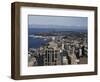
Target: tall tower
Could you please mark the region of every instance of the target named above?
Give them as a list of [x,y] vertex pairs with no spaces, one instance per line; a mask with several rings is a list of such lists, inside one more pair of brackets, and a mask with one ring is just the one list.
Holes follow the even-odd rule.
[[44,50],[44,65],[61,65],[61,61],[60,50],[52,48],[48,48]]

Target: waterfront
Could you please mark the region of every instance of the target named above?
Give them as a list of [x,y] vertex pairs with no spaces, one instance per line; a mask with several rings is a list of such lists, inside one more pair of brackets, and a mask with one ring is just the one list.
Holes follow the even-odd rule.
[[28,66],[46,66],[63,65],[69,65],[84,64],[88,64],[88,35],[88,19],[87,17],[83,17],[65,16],[59,16],[35,15],[29,15],[28,18]]
[[64,29],[58,28],[60,29],[56,28],[58,29],[50,28],[38,28],[34,27],[36,28],[31,28],[31,26],[29,26],[28,33],[28,48],[38,48],[44,44],[48,42],[48,41],[43,38],[37,38],[32,36],[35,34],[41,32],[45,33],[50,32],[52,33],[57,32],[63,31],[66,32],[75,32],[73,33],[77,32],[76,33],[82,32],[87,33],[87,30],[85,29],[86,30],[82,29],[84,30],[78,29]]
[[[28,61],[28,66],[35,66],[56,65],[66,65],[81,64],[85,64],[89,63],[87,61],[88,57],[87,55],[88,51],[87,42],[87,31],[85,30],[79,30],[75,31],[70,29],[70,30],[65,29],[63,30],[64,29],[59,30],[59,29],[56,30],[52,29],[48,29],[48,30],[43,28],[43,30],[39,29],[41,30],[34,28],[36,29],[32,29],[31,27],[31,33],[29,30],[28,41],[29,50],[28,57],[29,55],[28,59],[29,63]],[[35,31],[32,31],[33,30]]]

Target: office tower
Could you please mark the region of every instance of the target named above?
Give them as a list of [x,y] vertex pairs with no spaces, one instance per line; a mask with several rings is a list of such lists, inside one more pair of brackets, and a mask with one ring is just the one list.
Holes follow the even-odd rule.
[[58,49],[50,48],[46,48],[44,51],[44,65],[61,65],[61,61],[60,50]]

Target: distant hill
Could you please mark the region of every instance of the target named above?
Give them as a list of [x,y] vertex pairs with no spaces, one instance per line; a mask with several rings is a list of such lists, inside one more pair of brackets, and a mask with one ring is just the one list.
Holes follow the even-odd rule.
[[74,26],[66,26],[54,25],[29,25],[29,28],[38,28],[36,29],[40,28],[38,29],[42,28],[46,28],[44,29],[48,28],[51,29],[49,28],[54,29],[59,29],[62,30],[60,29],[65,30],[71,30],[69,29],[74,30],[85,30],[86,32],[87,28],[87,27]]
[[52,32],[65,31],[69,31],[82,32],[87,32],[87,29],[83,29],[87,27],[82,27],[70,26],[66,26],[52,25],[29,25],[28,32],[30,34],[40,32]]

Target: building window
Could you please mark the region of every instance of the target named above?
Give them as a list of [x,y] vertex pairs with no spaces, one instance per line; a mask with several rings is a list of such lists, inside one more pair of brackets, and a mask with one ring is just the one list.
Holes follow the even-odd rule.
[[57,52],[55,55],[55,58],[57,58]]
[[47,54],[45,54],[45,58],[47,58]]
[[49,61],[49,55],[51,54],[48,54],[48,63]]
[[54,62],[54,54],[52,54],[52,62]]

